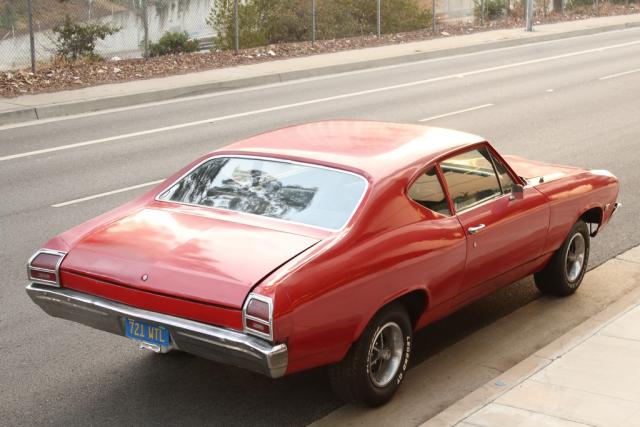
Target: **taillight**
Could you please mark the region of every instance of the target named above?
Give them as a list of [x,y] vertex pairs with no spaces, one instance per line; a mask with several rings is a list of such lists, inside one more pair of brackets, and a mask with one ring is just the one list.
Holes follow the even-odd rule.
[[28,278],[31,282],[60,287],[59,272],[59,267],[67,252],[58,251],[47,249],[41,249],[32,256],[28,262],[27,266]]
[[247,299],[243,308],[243,324],[245,332],[272,341],[273,339],[273,302],[271,298],[256,294],[250,294]]

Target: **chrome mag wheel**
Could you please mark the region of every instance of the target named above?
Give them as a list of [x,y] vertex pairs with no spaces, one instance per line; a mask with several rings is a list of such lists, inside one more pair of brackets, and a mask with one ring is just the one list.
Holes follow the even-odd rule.
[[381,388],[387,386],[395,376],[401,364],[404,347],[404,342],[402,330],[399,325],[393,322],[389,322],[384,325],[378,330],[373,339],[372,344],[369,350],[368,361],[368,370],[370,379],[375,386]]
[[576,233],[571,239],[568,246],[565,263],[567,278],[569,282],[575,282],[580,276],[584,267],[584,264],[586,249],[585,239],[581,233]]

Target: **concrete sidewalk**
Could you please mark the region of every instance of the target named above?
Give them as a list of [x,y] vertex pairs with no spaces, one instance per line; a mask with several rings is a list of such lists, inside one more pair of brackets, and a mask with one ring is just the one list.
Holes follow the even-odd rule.
[[[640,289],[627,295],[573,330],[423,424],[423,427],[450,426],[481,426],[485,427],[510,426],[640,426]],[[640,246],[621,255],[616,258],[638,266],[632,278],[640,283]]]
[[640,26],[640,14],[596,18],[536,26],[533,32],[528,33],[519,28],[480,32],[470,35],[447,37],[411,43],[392,45],[274,61],[161,78],[104,85],[69,91],[0,99],[0,125],[11,123],[69,115],[122,107],[212,92],[280,82],[297,79],[383,66],[525,44]]

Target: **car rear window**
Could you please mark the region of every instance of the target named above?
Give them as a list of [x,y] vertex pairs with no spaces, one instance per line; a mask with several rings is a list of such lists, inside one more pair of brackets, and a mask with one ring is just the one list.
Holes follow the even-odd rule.
[[242,212],[290,221],[335,230],[343,227],[357,207],[367,187],[366,180],[361,176],[351,173],[312,165],[276,160],[253,158],[219,157],[204,162],[183,177],[158,197],[158,200],[196,205]]

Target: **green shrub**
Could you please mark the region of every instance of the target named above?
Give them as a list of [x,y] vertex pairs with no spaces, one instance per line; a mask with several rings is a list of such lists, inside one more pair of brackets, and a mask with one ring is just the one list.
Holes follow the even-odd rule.
[[198,41],[190,39],[186,32],[167,32],[155,43],[149,43],[149,56],[152,57],[161,56],[171,54],[186,53],[198,51],[199,45]]
[[[305,41],[311,39],[311,2],[307,0],[247,0],[238,4],[240,47],[245,48],[283,42]],[[316,14],[317,39],[329,39],[376,33],[376,13],[375,0],[323,0],[318,2]],[[430,27],[431,21],[431,11],[420,7],[417,0],[384,0],[382,4],[381,17],[381,29],[383,33],[404,32]],[[214,46],[223,49],[232,48],[234,43],[233,0],[214,0],[207,22],[212,25],[217,35],[214,39]]]
[[[381,29],[382,33],[393,33],[413,31],[426,28],[431,28],[432,16],[431,9],[424,9],[420,7],[417,0],[383,0],[381,6]],[[372,2],[364,1],[362,6],[370,11]],[[370,18],[370,22],[375,23],[376,17],[374,11]],[[373,33],[375,26],[371,24],[369,32]]]
[[[504,16],[506,12],[506,7],[507,5],[506,0],[484,0],[484,16],[485,20],[495,20],[500,18]],[[478,21],[481,17],[481,0],[474,0],[474,16]]]
[[52,28],[56,38],[54,42],[57,54],[67,59],[76,60],[81,57],[92,59],[100,59],[99,55],[95,53],[95,45],[98,39],[104,40],[108,36],[116,33],[121,29],[110,25],[94,23],[76,23],[66,14],[63,24]]

